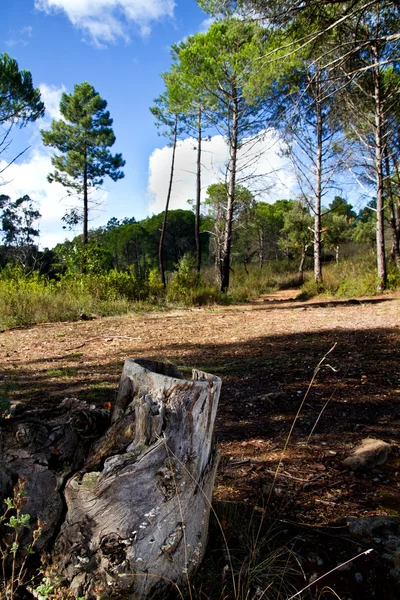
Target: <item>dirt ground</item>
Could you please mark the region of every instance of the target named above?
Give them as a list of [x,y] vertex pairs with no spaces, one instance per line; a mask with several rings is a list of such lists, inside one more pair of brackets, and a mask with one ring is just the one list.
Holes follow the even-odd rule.
[[[77,397],[98,405],[114,400],[124,360],[129,357],[146,357],[176,363],[186,376],[195,367],[220,376],[223,381],[217,424],[217,441],[221,458],[215,490],[215,502],[249,507],[295,529],[304,544],[305,562],[314,562],[312,568],[318,573],[365,549],[340,538],[344,519],[349,516],[400,515],[400,459],[395,451],[384,465],[363,474],[355,474],[340,464],[358,442],[366,436],[400,444],[400,297],[399,293],[354,300],[327,300],[295,301],[296,290],[287,290],[261,298],[252,305],[195,309],[66,323],[53,323],[0,333],[0,394],[12,400],[20,400],[33,406],[49,407],[67,397]],[[389,598],[391,592],[385,592],[365,557],[346,578],[344,598]],[[287,438],[301,403],[302,407],[288,443]],[[329,555],[339,546],[335,560]]]

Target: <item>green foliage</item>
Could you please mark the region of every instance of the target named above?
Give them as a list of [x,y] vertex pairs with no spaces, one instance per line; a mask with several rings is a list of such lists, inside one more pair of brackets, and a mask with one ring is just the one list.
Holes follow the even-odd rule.
[[351,297],[368,296],[372,296],[376,294],[377,275],[375,265],[375,255],[371,252],[360,252],[351,259],[345,260],[338,264],[330,264],[325,266],[323,286],[317,286],[313,280],[306,281],[302,287],[299,299],[304,299],[312,297],[322,293],[330,296],[347,298]]
[[[80,193],[83,197],[83,204],[84,244],[87,244],[88,207],[88,196],[90,189],[97,189],[103,184],[104,178],[108,175],[114,182],[124,177],[121,169],[125,163],[121,154],[112,155],[109,149],[115,142],[115,136],[112,127],[113,121],[106,109],[107,104],[89,83],[85,82],[74,87],[74,94],[62,94],[60,105],[60,111],[63,118],[57,121],[53,120],[50,129],[41,131],[44,145],[54,147],[59,153],[52,156],[52,164],[55,169],[48,177],[48,181],[61,183],[72,194]],[[66,221],[78,222],[80,218],[75,208]]]
[[165,294],[165,289],[163,284],[161,280],[159,272],[157,268],[153,268],[150,272],[148,278],[147,287],[149,295],[152,300],[156,300],[162,298]]
[[357,216],[351,204],[348,203],[345,199],[340,196],[335,196],[333,201],[329,205],[329,209],[333,214],[345,216],[349,222],[355,220]]
[[328,249],[335,249],[336,253],[336,259],[338,262],[340,245],[352,238],[354,227],[354,221],[350,221],[346,214],[336,214],[333,212],[329,212],[322,218],[324,236],[323,234],[323,245]]
[[23,246],[27,247],[32,246],[35,237],[39,236],[39,231],[33,225],[41,216],[40,212],[35,208],[34,203],[28,195],[24,195],[13,202],[7,195],[0,195],[0,208],[2,211],[0,214],[1,232],[3,236],[3,243],[7,246]]
[[387,286],[389,290],[394,290],[400,288],[400,273],[398,267],[395,265],[391,265],[389,269],[388,268]]
[[34,596],[40,600],[84,600],[84,596],[74,596],[72,592],[67,588],[65,586],[63,578],[57,573],[57,566],[51,563],[46,556],[42,558],[42,566],[40,570],[41,580],[40,584],[29,589],[34,595]]
[[289,256],[300,257],[301,261],[299,269],[302,273],[307,250],[312,243],[313,237],[312,227],[313,225],[313,220],[307,207],[301,201],[293,201],[283,217],[284,222],[279,241],[280,246]]
[[52,122],[50,130],[42,130],[43,144],[56,148],[61,154],[53,156],[52,163],[55,168],[54,173],[49,175],[49,182],[56,181],[74,191],[83,191],[85,175],[88,186],[96,188],[102,185],[105,175],[116,181],[124,176],[120,169],[125,163],[121,154],[111,155],[108,149],[115,143],[115,136],[111,127],[113,122],[106,108],[107,104],[89,83],[85,82],[74,87],[74,94],[62,94],[60,105],[60,109],[63,119]]
[[6,328],[42,322],[79,319],[82,313],[95,313],[101,315],[109,315],[125,313],[133,309],[136,302],[146,298],[148,293],[147,289],[139,284],[134,272],[120,272],[113,270],[106,274],[91,274],[75,276],[68,274],[55,281],[41,275],[36,271],[27,276],[20,267],[9,267],[0,272],[0,328]]
[[[54,266],[60,274],[67,276],[79,277],[82,270],[83,242],[81,236],[71,241],[66,240],[63,244],[58,244],[54,249],[55,257],[56,261]],[[105,244],[101,244],[95,239],[89,239],[85,249],[85,266],[87,274],[103,274],[109,271],[112,267],[112,257]]]
[[9,57],[5,52],[0,55],[0,124],[8,126],[13,123],[18,123],[21,128],[28,123],[36,120],[44,115],[45,109],[43,102],[42,102],[39,88],[33,88],[32,77],[30,72],[26,70],[19,70],[18,64],[16,60]]
[[31,529],[31,518],[29,514],[23,512],[23,508],[26,502],[27,494],[25,487],[26,483],[24,479],[19,479],[13,490],[13,496],[4,500],[6,509],[0,517],[0,525],[12,531],[5,530],[4,534],[0,536],[0,554],[2,578],[0,581],[0,597],[8,598],[12,600],[20,598],[20,588],[27,584],[27,560],[30,555],[34,553],[34,547],[42,532],[40,521],[38,520],[36,528],[32,530],[32,534],[29,543],[24,536],[24,529]]
[[202,284],[199,274],[196,269],[196,260],[191,254],[185,254],[180,260],[174,273],[172,281],[167,290],[167,299],[180,302],[181,301],[185,304],[192,305],[194,296],[195,296]]

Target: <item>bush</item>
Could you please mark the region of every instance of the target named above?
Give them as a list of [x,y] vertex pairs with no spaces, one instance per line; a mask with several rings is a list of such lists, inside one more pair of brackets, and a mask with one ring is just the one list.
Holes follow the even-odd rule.
[[375,265],[375,255],[371,252],[364,255],[355,257],[337,264],[330,264],[323,267],[323,283],[319,286],[316,285],[311,274],[309,274],[307,279],[301,288],[298,299],[307,299],[322,293],[332,296],[346,298],[351,297],[376,295],[377,277]]
[[182,302],[187,305],[193,305],[193,297],[202,285],[200,274],[197,272],[195,260],[193,256],[189,254],[185,254],[180,260],[174,273],[171,284],[168,286],[167,295],[167,300]]
[[68,275],[61,277],[59,281],[51,280],[34,272],[26,276],[20,267],[7,268],[0,273],[0,328],[7,328],[27,325],[40,322],[49,322],[78,319],[82,313],[96,313],[102,315],[112,315],[125,313],[134,308],[134,303],[147,296],[147,289],[138,282],[133,272],[129,273],[114,271],[100,275],[80,275],[75,277]]
[[155,268],[150,271],[148,278],[147,285],[147,292],[149,296],[150,300],[155,300],[164,297],[165,293],[165,289],[163,284],[160,278],[159,272],[157,268]]

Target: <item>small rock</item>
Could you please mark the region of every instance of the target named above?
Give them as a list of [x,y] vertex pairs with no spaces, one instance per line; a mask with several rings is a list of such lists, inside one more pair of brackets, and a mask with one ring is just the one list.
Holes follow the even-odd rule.
[[358,540],[361,540],[364,547],[368,545],[372,548],[379,545],[379,555],[383,562],[389,569],[390,574],[395,578],[396,582],[400,585],[400,563],[399,559],[400,537],[400,518],[394,517],[377,516],[361,518],[347,517],[347,523],[350,536]]
[[344,460],[342,464],[353,471],[360,471],[366,469],[371,469],[378,465],[384,464],[387,460],[392,449],[392,445],[380,440],[372,438],[364,438],[361,442],[353,451],[351,455]]
[[11,417],[15,417],[21,415],[25,410],[25,405],[20,401],[11,401],[8,411]]
[[358,583],[362,583],[363,579],[363,577],[361,573],[357,572],[354,577],[357,582]]

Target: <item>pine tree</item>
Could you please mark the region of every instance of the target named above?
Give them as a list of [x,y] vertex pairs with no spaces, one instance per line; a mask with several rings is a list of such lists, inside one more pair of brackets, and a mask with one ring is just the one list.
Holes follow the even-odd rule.
[[[50,129],[46,131],[41,131],[44,144],[55,148],[61,154],[55,154],[52,158],[52,164],[55,168],[54,172],[48,175],[48,181],[60,183],[67,188],[70,195],[77,194],[81,196],[83,201],[83,243],[85,248],[88,241],[88,230],[89,196],[90,190],[97,189],[103,184],[105,176],[109,176],[114,182],[122,178],[125,174],[120,170],[125,164],[121,154],[112,155],[109,149],[115,142],[115,136],[112,127],[113,121],[106,109],[107,104],[89,83],[85,82],[79,85],[75,85],[73,94],[62,93],[60,105],[60,111],[63,118],[57,121],[53,120]],[[85,271],[85,251],[83,257],[83,268]]]

